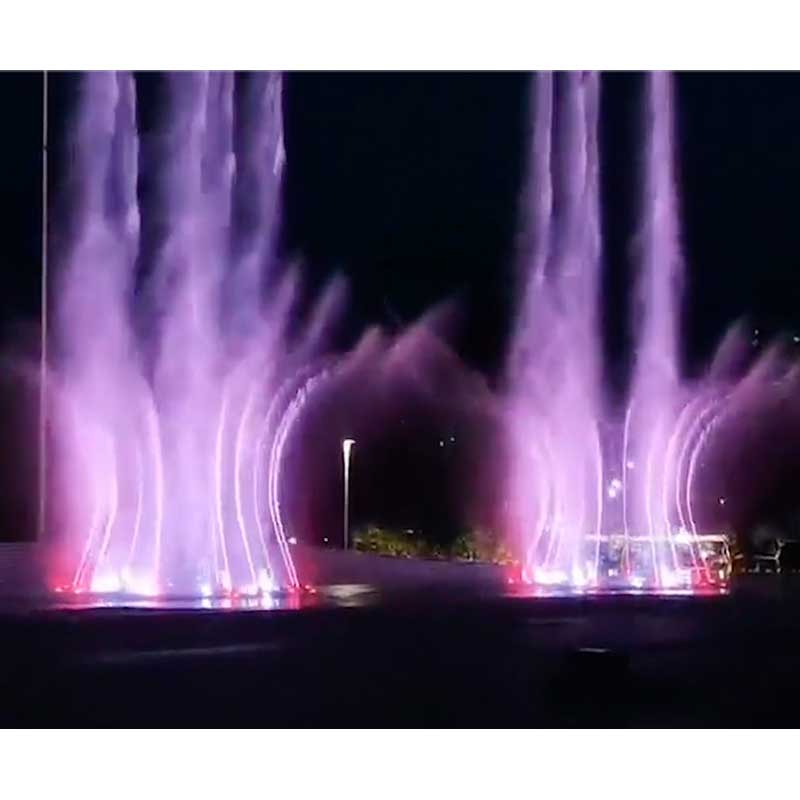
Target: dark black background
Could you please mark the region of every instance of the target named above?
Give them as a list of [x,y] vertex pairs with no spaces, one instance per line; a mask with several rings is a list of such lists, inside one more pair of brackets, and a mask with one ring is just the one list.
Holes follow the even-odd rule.
[[[786,581],[781,595],[734,596],[730,603],[670,602],[566,604],[451,605],[445,602],[358,614],[248,615],[227,618],[187,616],[91,615],[25,615],[3,621],[8,657],[1,662],[0,685],[9,685],[0,718],[14,723],[155,724],[222,723],[309,725],[329,724],[486,725],[785,725],[797,721],[797,618]],[[333,269],[342,270],[352,282],[351,333],[373,320],[400,327],[446,296],[459,294],[465,306],[457,343],[462,356],[492,377],[498,375],[514,297],[510,254],[522,162],[527,77],[516,75],[303,75],[289,78],[286,110],[289,157],[286,246],[307,252],[310,284],[318,286]],[[796,207],[800,163],[798,75],[702,74],[678,76],[678,147],[688,274],[686,357],[696,368],[727,325],[745,312],[764,333],[799,330]],[[21,322],[36,320],[40,307],[41,75],[0,74],[0,212],[2,216],[0,342],[13,345]],[[641,78],[632,74],[605,77],[602,130],[606,265],[605,331],[613,372],[625,372],[626,302],[639,166]],[[51,102],[55,190],[73,81],[55,75]],[[27,527],[6,510],[7,470],[2,481],[0,538]],[[370,493],[362,453],[357,452],[356,510]],[[428,457],[414,461],[415,477],[436,495],[430,472],[416,475]],[[14,446],[3,437],[8,464],[19,469]],[[564,652],[564,641],[587,649]],[[460,592],[444,587],[451,604]]]
[[[286,188],[286,243],[292,249],[306,252],[310,283],[320,283],[333,269],[343,271],[352,283],[350,323],[353,331],[372,320],[397,325],[411,321],[434,303],[454,294],[462,298],[465,314],[456,342],[465,358],[492,373],[499,367],[511,312],[513,285],[510,258],[524,148],[528,76],[520,74],[305,74],[291,74],[287,81],[286,126],[290,168]],[[678,149],[688,281],[686,350],[691,363],[701,361],[729,322],[746,312],[765,333],[797,327],[798,243],[795,202],[800,173],[798,137],[800,77],[794,74],[679,74],[678,79]],[[3,221],[0,319],[8,339],[11,322],[37,318],[39,303],[41,188],[41,74],[0,74],[0,101],[6,112],[0,131],[0,207]],[[612,74],[604,76],[602,131],[607,297],[605,310],[607,339],[613,363],[623,355],[625,344],[625,300],[640,167],[641,75]],[[75,82],[72,76],[51,75],[52,189],[57,190],[59,156]],[[151,93],[144,91],[139,100],[146,105]]]
[[[303,257],[306,286],[318,290],[335,270],[344,273],[352,289],[342,347],[375,321],[397,331],[438,302],[455,296],[460,312],[450,333],[459,355],[493,382],[500,378],[515,296],[512,250],[526,146],[530,76],[522,74],[368,74],[289,74],[284,103],[288,168],[285,189],[284,248]],[[800,233],[795,211],[800,172],[800,76],[795,74],[678,74],[676,143],[687,273],[684,344],[687,369],[699,370],[727,326],[745,314],[764,342],[771,334],[800,332],[798,249]],[[394,439],[384,430],[379,448],[369,455],[360,446],[361,476],[355,488],[353,522],[368,522],[377,513],[402,526],[451,529],[463,511],[465,492],[444,490],[458,464],[458,479],[490,468],[481,425],[452,407],[436,408],[417,399],[394,415],[404,428]],[[42,74],[0,74],[0,101],[6,112],[0,131],[0,210],[3,222],[0,298],[0,343],[6,350],[35,333],[40,298]],[[641,74],[617,73],[603,76],[601,130],[605,284],[603,311],[608,377],[622,389],[629,361],[628,307],[642,163],[643,79]],[[64,144],[78,83],[75,75],[50,74],[50,207],[55,209],[67,157]],[[160,114],[157,75],[137,75],[140,123],[146,130]],[[339,524],[339,480],[326,466],[325,503],[321,518]],[[14,512],[2,527],[8,536],[33,527]],[[24,493],[33,480],[21,477],[11,506],[31,510]],[[36,474],[20,468],[14,446],[9,469],[15,474]],[[352,434],[352,420],[343,420],[341,435]],[[329,524],[310,524],[318,539]],[[33,434],[19,432],[21,451]],[[60,242],[51,236],[51,249],[56,256]],[[457,433],[458,449],[450,448],[450,436]],[[322,461],[336,464],[334,449]],[[448,390],[433,392],[445,400]]]

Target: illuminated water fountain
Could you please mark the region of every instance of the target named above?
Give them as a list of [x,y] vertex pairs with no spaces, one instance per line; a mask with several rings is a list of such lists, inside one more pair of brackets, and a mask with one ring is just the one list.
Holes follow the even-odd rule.
[[284,156],[279,75],[255,75],[246,80],[220,74],[171,76],[164,81],[164,118],[156,131],[141,135],[137,122],[136,83],[130,74],[92,74],[82,80],[66,186],[72,233],[66,259],[57,265],[49,378],[51,463],[47,514],[53,583],[59,591],[95,594],[253,597],[300,586],[280,507],[287,488],[281,474],[283,450],[299,411],[324,375],[318,356],[344,293],[339,282],[330,285],[298,332],[290,329],[298,281],[291,270],[277,279],[276,236]]
[[709,505],[719,502],[698,492],[698,483],[712,447],[733,436],[743,415],[764,412],[759,398],[796,377],[775,347],[756,360],[747,356],[750,342],[735,328],[725,339],[703,377],[689,381],[682,372],[680,330],[683,271],[673,149],[673,89],[670,75],[661,72],[649,76],[646,83],[644,161],[639,227],[639,259],[635,290],[635,353],[626,402],[620,410],[604,387],[600,300],[602,257],[598,132],[600,76],[575,73],[564,76],[538,75],[532,102],[533,122],[523,214],[521,258],[524,290],[509,362],[510,505],[512,530],[523,554],[524,578],[531,583],[573,590],[695,591],[725,587],[730,573],[730,553],[722,531],[708,530]]

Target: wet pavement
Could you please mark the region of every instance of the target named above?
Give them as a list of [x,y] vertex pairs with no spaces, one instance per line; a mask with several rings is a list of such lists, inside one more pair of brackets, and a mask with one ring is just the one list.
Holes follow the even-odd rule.
[[272,610],[132,607],[56,608],[27,603],[6,604],[0,617],[3,657],[0,667],[0,721],[7,725],[481,726],[504,725],[545,726],[691,726],[796,725],[800,708],[800,580],[768,576],[740,580],[728,597],[656,597],[642,596],[539,598],[513,596],[479,579],[453,587],[388,588],[354,583],[321,588],[293,609],[276,602]]

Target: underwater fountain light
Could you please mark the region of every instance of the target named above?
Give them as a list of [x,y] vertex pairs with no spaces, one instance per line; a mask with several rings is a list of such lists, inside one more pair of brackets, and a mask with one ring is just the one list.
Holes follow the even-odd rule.
[[344,295],[341,281],[333,282],[301,326],[291,316],[298,290],[296,274],[281,270],[275,249],[284,158],[280,75],[182,74],[165,77],[161,121],[153,135],[141,136],[136,108],[136,83],[132,74],[92,73],[82,78],[67,181],[70,243],[55,266],[53,342],[49,350],[53,474],[49,494],[51,570],[59,590],[84,595],[142,597],[254,598],[301,587],[289,546],[283,503],[292,490],[281,473],[294,424],[325,370],[319,356]]
[[508,364],[509,500],[513,538],[522,554],[523,578],[539,586],[598,591],[694,592],[727,585],[730,575],[730,550],[724,538],[705,535],[703,509],[725,503],[699,497],[698,485],[711,444],[736,433],[736,413],[754,406],[783,369],[774,351],[760,355],[743,377],[733,377],[731,367],[748,349],[748,337],[732,329],[703,377],[689,381],[681,375],[679,322],[684,274],[673,151],[673,89],[671,75],[656,72],[646,79],[644,162],[635,293],[635,355],[628,393],[622,405],[612,400],[605,386],[600,308],[602,255],[598,130],[601,79],[593,72],[558,76],[539,74],[532,97],[532,133],[523,206],[520,256],[523,290]]

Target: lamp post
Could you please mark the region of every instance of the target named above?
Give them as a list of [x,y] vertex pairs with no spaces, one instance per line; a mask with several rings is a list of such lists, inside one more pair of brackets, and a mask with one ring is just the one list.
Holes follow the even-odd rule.
[[349,544],[349,480],[351,451],[356,440],[348,438],[343,440],[342,444],[342,448],[344,468],[344,488],[343,525],[343,545],[345,552],[348,548]]
[[42,202],[41,273],[41,321],[40,354],[39,395],[38,489],[37,540],[42,544],[47,526],[47,484],[47,398],[48,294],[49,284],[48,265],[48,88],[48,74],[45,70],[43,75],[42,110]]

